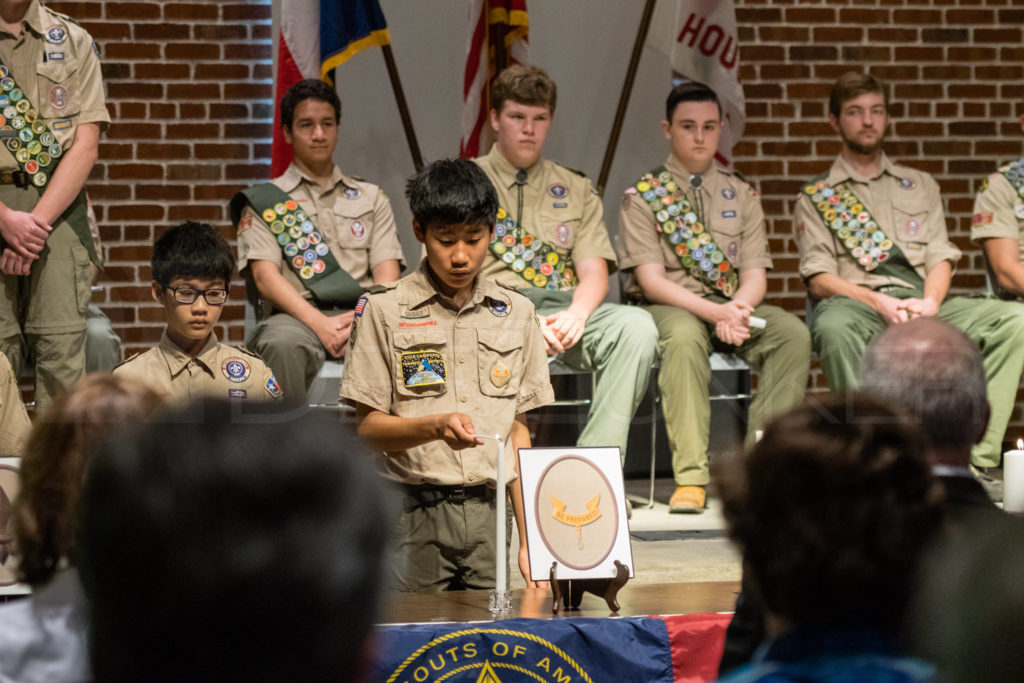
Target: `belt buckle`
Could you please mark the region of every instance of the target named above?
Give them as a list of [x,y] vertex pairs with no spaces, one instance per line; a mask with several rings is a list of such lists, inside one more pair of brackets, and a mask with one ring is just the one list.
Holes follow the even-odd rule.
[[30,184],[30,179],[29,174],[25,171],[20,169],[12,172],[12,180],[14,185],[20,189],[27,188]]
[[451,489],[448,496],[449,502],[456,504],[462,504],[467,498],[466,492],[464,486],[456,486]]

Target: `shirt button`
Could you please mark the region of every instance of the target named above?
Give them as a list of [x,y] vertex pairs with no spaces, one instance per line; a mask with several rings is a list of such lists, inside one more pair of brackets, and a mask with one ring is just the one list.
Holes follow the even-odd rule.
[[474,475],[469,475],[467,479],[469,484],[470,483],[474,483],[478,481],[478,477]]
[[462,325],[461,326],[462,321],[460,320],[456,320],[455,326],[457,327],[461,327]]
[[466,398],[468,397],[464,396],[460,399],[462,403],[466,403],[468,399]]
[[460,356],[458,359],[459,364],[464,363],[465,359],[464,356]]

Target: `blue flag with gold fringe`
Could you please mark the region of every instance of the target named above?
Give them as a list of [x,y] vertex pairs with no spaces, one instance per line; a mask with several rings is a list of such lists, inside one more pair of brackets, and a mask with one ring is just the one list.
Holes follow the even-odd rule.
[[390,38],[385,19],[378,0],[320,0],[320,38],[321,78],[329,82],[333,82],[331,71],[363,49],[390,44]]

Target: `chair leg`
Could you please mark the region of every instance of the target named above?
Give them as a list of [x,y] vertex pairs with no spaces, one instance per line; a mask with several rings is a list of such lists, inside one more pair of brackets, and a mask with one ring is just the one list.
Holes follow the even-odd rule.
[[652,403],[650,461],[649,499],[646,505],[646,509],[654,509],[654,504],[655,475],[656,465],[656,455],[657,417],[659,409],[660,396],[658,392],[657,385],[655,385],[652,394]]

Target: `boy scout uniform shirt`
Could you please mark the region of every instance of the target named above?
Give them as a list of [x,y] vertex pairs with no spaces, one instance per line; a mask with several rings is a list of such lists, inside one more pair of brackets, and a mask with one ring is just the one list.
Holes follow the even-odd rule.
[[[603,203],[588,179],[571,170],[556,163],[542,159],[527,169],[527,181],[523,189],[522,217],[517,216],[518,196],[515,179],[517,168],[504,158],[495,144],[487,155],[473,160],[486,172],[497,192],[500,206],[528,233],[552,246],[569,250],[574,265],[586,259],[596,257],[606,259],[610,273],[615,272],[617,260],[603,218]],[[488,251],[483,268],[483,274],[511,287],[524,288],[530,286],[519,274],[513,271]]]
[[[833,187],[845,184],[861,202],[888,238],[898,245],[922,279],[939,263],[948,261],[955,265],[962,253],[949,241],[938,185],[929,174],[894,163],[883,154],[881,174],[874,178],[866,178],[856,173],[842,157],[836,158],[825,181]],[[864,269],[850,253],[814,207],[810,196],[802,191],[796,205],[794,220],[797,241],[801,251],[800,274],[805,281],[820,273],[830,273],[854,284],[873,289],[889,286],[913,287],[913,283]]]
[[1010,170],[1010,166],[1003,166],[998,173],[991,174],[976,197],[972,216],[971,241],[979,245],[987,239],[994,238],[1010,238],[1018,241],[1020,245],[1020,258],[1024,262],[1024,205],[1024,199],[1001,172]]
[[6,356],[0,352],[0,456],[20,455],[31,429],[31,423],[28,417],[26,409],[21,399],[20,391],[17,379],[14,375],[10,364]]
[[164,406],[170,408],[181,408],[200,397],[212,397],[222,399],[257,401],[272,401],[281,399],[282,394],[270,368],[256,355],[246,350],[219,343],[213,332],[201,351],[193,358],[172,341],[165,331],[158,347],[130,358],[114,368],[114,373],[137,379],[165,397]]
[[[389,199],[378,186],[345,176],[335,165],[328,190],[324,191],[292,163],[283,175],[270,181],[292,197],[309,217],[342,268],[364,288],[373,285],[372,267],[386,260],[395,258],[404,269],[405,264]],[[287,282],[306,298],[311,298],[311,294],[283,257],[282,250],[269,226],[253,208],[247,204],[238,225],[239,272],[246,269],[250,261],[259,260],[270,261],[277,265]]]
[[[368,295],[357,305],[340,392],[342,399],[406,419],[456,411],[469,415],[478,434],[500,435],[505,443],[506,477],[514,480],[515,455],[509,437],[515,416],[555,400],[549,378],[544,341],[532,304],[523,296],[480,275],[468,302],[459,310],[452,301],[435,290],[425,260],[417,271],[387,286],[387,291]],[[408,450],[389,453],[381,459],[388,478],[407,484],[476,485],[496,482],[496,444],[487,439],[482,446],[454,451],[439,439]]]
[[[63,149],[62,159],[71,147],[79,123],[99,123],[102,131],[111,120],[105,102],[100,63],[92,37],[79,25],[65,15],[52,11],[36,0],[32,0],[23,20],[24,30],[20,37],[0,30],[0,59],[10,70],[15,80]],[[6,146],[0,145],[0,170],[15,170],[19,167],[12,153]],[[55,168],[53,163],[41,170],[49,174]]]
[[[741,274],[744,270],[773,267],[765,231],[764,216],[759,198],[748,183],[716,162],[703,177],[703,186],[699,191],[689,188],[688,181],[691,174],[670,154],[665,166],[692,201],[698,191],[703,201],[703,223],[717,245]],[[623,269],[632,269],[643,264],[663,264],[669,280],[700,296],[721,295],[720,291],[695,278],[681,263],[672,245],[661,232],[650,207],[634,186],[625,191],[620,212],[620,250],[623,256],[620,264]],[[642,291],[631,271],[626,292],[635,298],[642,299]]]

